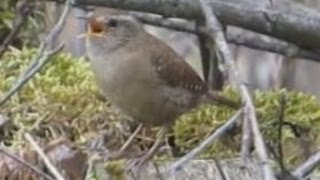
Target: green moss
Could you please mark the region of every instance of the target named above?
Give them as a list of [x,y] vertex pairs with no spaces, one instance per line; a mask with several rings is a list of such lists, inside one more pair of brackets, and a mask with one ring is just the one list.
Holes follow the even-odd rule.
[[109,177],[113,180],[123,180],[125,179],[124,170],[124,165],[125,165],[123,160],[119,160],[115,161],[108,161],[106,164],[105,168],[108,173],[111,177]]
[[[120,116],[111,109],[107,103],[98,99],[99,92],[88,63],[83,59],[75,59],[65,54],[60,54],[49,62],[43,70],[24,87],[21,92],[13,97],[0,109],[0,113],[8,116],[13,124],[12,128],[5,129],[5,132],[0,132],[1,137],[8,144],[18,147],[23,145],[22,134],[27,130],[31,131],[45,143],[60,136],[64,136],[78,143],[82,143],[91,139],[90,134],[104,130],[110,130],[112,137],[112,147],[123,144],[124,139],[121,132],[116,128]],[[266,91],[255,91],[254,96],[260,127],[268,142],[274,146],[277,141],[277,129],[280,104],[280,96],[286,95],[287,103],[285,114],[285,121],[295,126],[299,133],[299,139],[289,126],[284,126],[282,143],[285,151],[285,156],[287,163],[293,165],[302,159],[302,151],[313,150],[320,145],[319,133],[320,129],[320,106],[315,97],[298,92],[283,90]],[[204,105],[179,118],[174,128],[177,143],[183,154],[196,146],[230,118],[235,111],[229,108],[218,106]],[[0,97],[9,90],[16,81],[20,73],[24,71],[37,50],[24,49],[23,51],[13,50],[5,54],[0,61]],[[240,127],[235,132],[223,138],[210,147],[200,156],[205,157],[215,156],[222,157],[239,156],[241,139]],[[239,96],[234,89],[227,87],[223,93],[232,99],[239,100]]]
[[[175,125],[174,130],[177,145],[181,149],[182,153],[185,153],[199,144],[203,140],[215,131],[215,129],[225,123],[226,120],[230,118],[235,111],[232,109],[221,106],[204,105],[182,116],[181,116]],[[231,155],[236,153],[239,150],[230,148],[228,146],[234,143],[228,144],[229,138],[222,138],[224,139],[216,142],[213,146],[209,147],[202,157],[212,156],[213,155],[223,157],[228,157]],[[233,90],[226,88],[224,95],[228,96],[229,98],[238,100],[239,97],[237,95]],[[237,138],[236,136],[230,138]]]
[[[314,96],[304,94],[300,92],[290,91],[283,89],[281,90],[267,91],[268,92],[256,91],[254,94],[255,103],[257,108],[257,114],[261,129],[268,143],[275,147],[278,137],[277,127],[279,123],[280,99],[284,94],[286,97],[286,104],[285,117],[284,121],[291,123],[295,126],[294,130],[287,125],[283,126],[283,134],[282,141],[285,157],[288,164],[292,165],[302,160],[301,154],[304,148],[308,148],[312,153],[320,144],[318,132],[320,132],[320,105]],[[176,142],[184,153],[188,151],[196,146],[230,118],[235,111],[220,106],[215,106],[205,105],[200,108],[182,116],[176,124],[174,128],[175,135],[177,139]],[[207,157],[217,156],[220,157],[231,157],[239,155],[241,142],[241,133],[233,133],[235,134],[230,134],[218,141],[210,147],[200,156]],[[225,95],[238,100],[239,97],[232,88],[229,87],[224,90]],[[308,142],[310,142],[310,147],[305,147],[305,145],[301,144],[301,140]],[[297,128],[300,133],[298,138],[294,132]],[[242,128],[238,128],[235,132],[240,132]]]
[[[70,56],[65,54],[60,54],[52,59],[50,63],[47,64],[43,70],[39,73],[23,88],[21,92],[10,99],[1,110],[1,113],[7,115],[17,127],[18,131],[13,133],[13,137],[9,138],[11,144],[20,144],[21,134],[24,130],[31,130],[42,137],[47,141],[58,136],[63,135],[75,140],[80,140],[82,135],[91,131],[96,132],[99,128],[103,128],[110,116],[112,122],[114,114],[108,113],[107,115],[102,113],[108,111],[105,103],[101,101],[96,97],[99,92],[88,63],[83,59],[74,59]],[[35,54],[35,50],[26,50],[6,53],[0,62],[0,96],[4,95],[17,80],[18,75],[25,70]]]

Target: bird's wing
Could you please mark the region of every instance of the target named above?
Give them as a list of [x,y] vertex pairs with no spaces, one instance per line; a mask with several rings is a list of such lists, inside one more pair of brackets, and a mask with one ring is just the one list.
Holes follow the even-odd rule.
[[166,51],[157,50],[158,53],[151,53],[153,54],[151,58],[157,73],[162,80],[166,81],[168,85],[170,85],[174,87],[181,87],[193,92],[199,93],[203,93],[207,92],[208,89],[206,85],[198,75],[191,67],[187,62],[186,62],[171,49],[168,47],[169,48],[163,47],[167,49]]
[[239,108],[240,104],[222,96],[216,93],[209,91],[207,86],[204,82],[185,60],[177,54],[173,49],[163,43],[159,43],[160,40],[154,38],[153,40],[154,42],[149,44],[158,44],[156,47],[150,48],[154,51],[150,53],[151,57],[150,57],[158,76],[163,80],[169,85],[175,87],[181,87],[195,93],[203,94],[203,102],[216,104],[216,103],[225,105],[234,108]]

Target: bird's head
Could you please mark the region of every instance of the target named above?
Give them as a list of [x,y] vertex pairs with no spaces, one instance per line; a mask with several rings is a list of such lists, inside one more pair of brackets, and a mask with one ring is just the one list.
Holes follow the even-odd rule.
[[88,20],[87,30],[86,35],[89,45],[97,47],[104,48],[104,50],[114,50],[120,47],[125,45],[139,36],[139,33],[143,32],[143,25],[135,18],[129,15],[114,15],[107,17],[103,16],[99,17],[90,17]]

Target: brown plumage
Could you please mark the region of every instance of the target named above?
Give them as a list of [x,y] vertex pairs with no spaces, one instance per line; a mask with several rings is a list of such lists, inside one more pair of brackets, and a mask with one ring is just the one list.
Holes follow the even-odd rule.
[[145,31],[142,24],[136,19],[127,15],[118,15],[109,17],[91,18],[89,21],[87,40],[87,52],[98,83],[107,97],[113,104],[117,106],[125,113],[141,123],[153,125],[170,126],[180,115],[202,103],[214,102],[234,107],[239,105],[223,97],[210,92],[207,86],[192,68],[170,47],[167,44]]
[[118,15],[107,18],[103,18],[91,19],[89,25],[90,34],[87,39],[87,48],[89,57],[94,71],[98,81],[103,91],[110,101],[120,108],[124,112],[138,121],[154,125],[162,125],[171,124],[181,114],[197,106],[198,104],[212,100],[218,100],[214,103],[219,103],[231,106],[236,106],[236,103],[219,96],[210,93],[207,86],[192,68],[170,47],[162,41],[145,31],[141,23],[137,20],[130,16],[124,15]]

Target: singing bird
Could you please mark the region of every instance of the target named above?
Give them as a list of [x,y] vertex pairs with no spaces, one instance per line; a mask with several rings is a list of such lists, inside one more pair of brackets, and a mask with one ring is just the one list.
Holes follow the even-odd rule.
[[238,107],[238,104],[209,90],[207,86],[204,82],[190,66],[170,47],[165,42],[150,34],[145,30],[142,23],[137,19],[129,15],[115,15],[107,17],[105,16],[97,17],[92,17],[88,19],[88,27],[86,43],[87,54],[97,81],[107,99],[124,113],[140,123],[146,125],[159,126],[163,127],[159,132],[157,141],[146,155],[140,160],[139,165],[144,164],[156,151],[158,146],[162,140],[167,129],[171,127],[177,117],[203,103],[215,103],[225,105],[232,107]]

